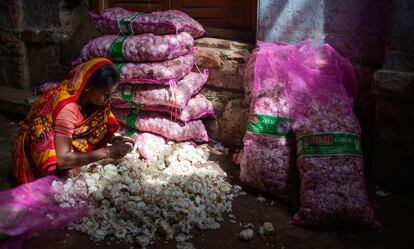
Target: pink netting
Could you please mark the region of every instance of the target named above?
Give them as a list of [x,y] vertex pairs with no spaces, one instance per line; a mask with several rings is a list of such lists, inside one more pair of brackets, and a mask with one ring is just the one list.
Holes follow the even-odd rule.
[[[130,26],[134,34],[148,33],[161,34],[173,34],[177,32],[182,32],[184,31],[190,33],[195,38],[203,36],[206,32],[201,24],[183,12],[176,10],[169,10],[165,11],[155,12],[139,15],[132,21]],[[90,12],[90,16],[95,23],[98,31],[105,34],[117,34],[121,31],[118,26],[118,21],[125,17],[133,16],[136,12],[129,11],[119,7],[111,8],[103,10],[98,14],[94,12]]]
[[289,82],[287,90],[290,113],[290,117],[294,120],[293,128],[297,141],[298,156],[297,161],[301,182],[300,200],[301,204],[299,212],[295,214],[292,220],[293,224],[305,226],[363,224],[373,227],[379,226],[374,217],[374,212],[370,205],[366,191],[363,161],[362,155],[351,154],[360,149],[359,140],[351,143],[351,150],[345,153],[339,150],[337,154],[332,150],[323,150],[318,146],[316,152],[308,149],[310,145],[329,146],[338,140],[332,138],[336,136],[351,136],[353,140],[341,140],[345,141],[352,141],[360,136],[361,131],[358,121],[353,112],[350,100],[347,93],[354,94],[352,83],[354,77],[351,69],[343,70],[343,59],[328,44],[313,50],[310,44],[306,44],[292,54],[286,67],[289,73]]
[[[114,42],[119,40],[120,36],[114,35],[106,35],[93,39],[82,47],[79,58],[72,62],[73,66],[94,58],[103,57],[116,61],[141,62],[152,62],[168,60],[172,60],[189,52],[194,45],[194,40],[191,35],[185,32],[183,32],[176,35],[163,35],[145,34],[129,36],[123,42],[119,42],[118,46],[114,46]],[[114,55],[114,51],[116,51],[116,56]]]
[[150,133],[145,132],[141,132],[132,130],[133,133],[131,135],[131,128],[121,124],[120,132],[124,133],[129,132],[128,136],[129,136],[133,139],[138,150],[141,156],[147,160],[152,160],[156,159],[158,155],[164,151],[167,147],[167,142],[165,138],[161,136]]
[[172,60],[167,60],[162,62],[142,63],[133,63],[117,64],[117,67],[121,67],[120,73],[120,77],[122,82],[134,83],[141,84],[159,84],[168,85],[169,80],[179,81],[190,72],[198,58],[191,52],[185,55],[184,55]]
[[53,176],[47,176],[30,183],[24,184],[12,189],[0,192],[0,233],[12,236],[25,235],[30,236],[33,232],[37,232],[44,229],[54,229],[62,227],[69,223],[77,220],[83,216],[86,210],[88,203],[88,196],[87,187],[85,181],[80,178],[73,182],[70,193],[66,192],[64,187],[65,181]]
[[150,160],[156,159],[156,158],[167,144],[166,140],[162,137],[154,134],[148,133],[140,133],[142,134],[138,134],[136,141],[137,146],[140,153],[145,159]]
[[[294,162],[295,145],[293,136],[288,134],[291,129],[288,119],[288,112],[287,99],[285,93],[286,76],[284,68],[288,56],[298,45],[284,46],[280,46],[259,42],[259,47],[255,49],[250,57],[246,71],[246,89],[251,99],[250,106],[251,115],[249,121],[251,122],[244,138],[244,147],[240,164],[240,178],[242,182],[253,187],[272,194],[278,197],[294,206],[298,204],[299,181],[296,168]],[[275,122],[272,129],[266,131],[258,129],[254,130],[260,122],[257,119],[263,117],[270,122]],[[260,117],[255,115],[265,115]]]
[[43,83],[35,87],[35,94],[38,95],[45,93],[45,92],[58,86],[59,84],[59,82],[47,82]]

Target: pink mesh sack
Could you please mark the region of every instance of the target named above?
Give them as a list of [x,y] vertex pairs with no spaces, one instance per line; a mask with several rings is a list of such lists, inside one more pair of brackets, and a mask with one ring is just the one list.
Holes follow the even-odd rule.
[[306,226],[363,224],[373,228],[379,226],[374,217],[374,212],[370,205],[366,191],[363,160],[360,143],[361,130],[358,121],[353,112],[350,100],[342,80],[353,78],[342,74],[353,73],[341,70],[337,54],[328,44],[315,50],[308,44],[293,54],[287,65],[289,73],[289,82],[287,90],[290,113],[290,117],[294,120],[293,127],[297,144],[297,165],[301,179],[300,202],[300,209],[294,216],[291,222],[296,225]]
[[176,35],[163,35],[145,34],[130,36],[106,35],[93,39],[82,47],[79,58],[72,62],[73,66],[94,58],[100,57],[104,57],[115,61],[122,62],[126,61],[131,62],[152,62],[168,60],[172,60],[189,52],[194,45],[194,40],[191,35],[185,32],[183,32]]
[[58,86],[59,84],[59,82],[45,82],[35,87],[35,95],[40,95],[46,92],[51,89],[52,89]]
[[185,107],[190,98],[196,94],[204,85],[208,78],[208,71],[206,70],[202,73],[191,72],[175,85],[168,86],[146,85],[139,85],[123,84],[119,86],[117,91],[111,96],[112,100],[120,100],[145,106],[166,106],[181,109]]
[[214,108],[212,104],[205,96],[201,94],[197,94],[197,95],[191,98],[183,109],[179,110],[170,107],[164,106],[140,106],[135,104],[119,100],[115,100],[111,102],[111,106],[115,108],[136,108],[139,106],[139,109],[145,111],[155,111],[159,112],[166,113],[178,120],[185,123],[189,121],[206,117],[214,117]]
[[316,49],[312,57],[308,57],[313,59],[318,65],[320,67],[327,63],[331,62],[337,64],[338,76],[341,78],[341,82],[352,105],[354,104],[355,99],[357,96],[357,82],[355,74],[351,63],[348,58],[343,57],[333,49],[329,47],[330,48],[329,53],[332,58],[333,62],[328,60],[326,55],[328,47],[323,46]]
[[[23,235],[19,238],[24,239],[33,233],[45,229],[54,229],[62,227],[81,218],[85,214],[88,203],[88,195],[86,183],[83,179],[79,178],[74,181],[67,182],[54,176],[47,176],[30,183],[24,184],[12,189],[0,192],[0,233],[10,236],[16,236]],[[67,188],[71,186],[70,190]]]
[[287,202],[295,207],[298,203],[299,187],[299,181],[294,159],[295,148],[294,139],[291,133],[290,121],[288,117],[288,109],[287,100],[285,92],[286,76],[284,69],[284,65],[287,60],[287,54],[297,47],[293,45],[289,46],[280,46],[274,45],[270,46],[266,43],[258,42],[259,47],[254,51],[250,57],[250,65],[246,70],[247,83],[251,93],[250,112],[246,134],[243,140],[244,144],[243,152],[241,156],[240,167],[240,180],[244,183],[250,186],[269,193]]
[[138,134],[137,138],[135,139],[137,146],[138,149],[140,153],[144,158],[148,160],[152,160],[156,159],[159,154],[165,149],[167,144],[166,140],[162,137],[154,134],[148,133],[140,133],[142,134]]
[[167,60],[162,62],[142,63],[119,63],[115,64],[120,74],[121,82],[135,83],[140,84],[159,84],[168,85],[170,80],[179,81],[190,72],[196,62],[197,58],[191,51],[187,54],[179,57],[172,60]]
[[169,119],[169,117],[159,113],[153,112],[141,112],[137,109],[118,109],[112,108],[113,112],[119,122],[126,125],[131,128],[144,132],[148,132],[160,135],[168,139],[168,140],[179,141],[207,142],[209,140],[206,129],[201,120],[190,121],[185,124]]
[[195,38],[203,36],[206,32],[201,24],[183,12],[176,10],[171,10],[148,13],[132,12],[119,7],[111,8],[103,10],[98,14],[94,12],[90,12],[90,16],[95,23],[98,32],[106,34],[116,34],[120,33],[126,35],[146,33],[163,34],[172,34],[185,31],[191,34]]
[[134,140],[136,146],[141,156],[147,160],[153,160],[168,147],[167,142],[165,138],[151,133],[146,132],[142,133],[134,129],[132,129],[125,125],[121,125],[120,132],[121,132],[130,137]]
[[[277,55],[282,59],[287,60],[290,55],[295,51],[296,51],[302,46],[310,42],[306,40],[293,45],[283,42],[269,43],[265,43],[258,40],[258,47],[253,50],[246,65],[245,73],[244,78],[244,84],[243,84],[246,97],[247,100],[251,101],[252,88],[253,84],[250,83],[254,81],[254,68],[256,60],[256,52],[261,49],[265,47],[269,48],[274,47],[283,46],[283,50]],[[337,64],[341,74],[342,82],[351,101],[353,103],[356,97],[357,93],[357,83],[355,75],[353,71],[353,67],[348,58],[343,57],[335,51],[331,51],[335,54]]]

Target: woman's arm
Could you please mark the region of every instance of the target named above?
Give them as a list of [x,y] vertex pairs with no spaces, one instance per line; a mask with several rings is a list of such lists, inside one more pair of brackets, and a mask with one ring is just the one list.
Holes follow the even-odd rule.
[[59,169],[71,168],[80,167],[85,165],[102,159],[109,158],[118,159],[124,156],[132,150],[132,145],[123,143],[124,144],[118,144],[108,147],[102,148],[89,152],[71,152],[72,144],[72,138],[63,136],[55,136],[55,148],[57,160],[57,164]]
[[55,148],[57,160],[58,168],[62,169],[69,168],[79,167],[99,160],[104,159],[109,157],[108,148],[102,148],[89,152],[84,153],[80,152],[71,152],[72,144],[72,138],[68,137],[60,136],[55,136]]

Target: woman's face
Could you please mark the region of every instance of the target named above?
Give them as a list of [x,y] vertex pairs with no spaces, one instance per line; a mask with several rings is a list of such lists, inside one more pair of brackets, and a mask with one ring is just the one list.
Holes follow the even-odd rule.
[[119,84],[114,84],[111,88],[105,89],[94,88],[89,91],[89,99],[92,104],[98,106],[103,106],[109,103],[110,97],[114,92],[116,89],[118,85]]

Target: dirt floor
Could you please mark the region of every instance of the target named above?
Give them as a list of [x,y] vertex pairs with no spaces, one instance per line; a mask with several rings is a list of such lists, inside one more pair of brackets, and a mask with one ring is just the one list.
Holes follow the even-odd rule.
[[[222,227],[218,230],[200,231],[193,231],[193,237],[190,241],[198,249],[233,248],[259,248],[298,249],[392,249],[396,248],[405,249],[414,248],[412,236],[412,226],[414,219],[414,199],[410,193],[404,193],[391,190],[387,196],[376,195],[377,186],[369,186],[370,198],[376,211],[379,220],[384,226],[379,230],[315,230],[299,228],[289,224],[289,220],[293,213],[286,206],[269,196],[263,195],[267,200],[262,202],[256,199],[261,194],[254,190],[243,187],[248,194],[237,198],[233,203],[233,213],[236,217],[237,224],[231,223],[228,218],[222,223]],[[89,240],[88,236],[75,232],[68,232],[64,230],[55,230],[39,232],[26,242],[24,248],[28,249],[107,248],[139,248],[139,245],[117,243],[110,240],[97,244]],[[11,166],[10,149],[11,141],[17,131],[19,120],[15,117],[10,117],[0,113],[0,164],[0,190],[6,190],[14,185],[11,175]],[[216,156],[223,170],[227,172],[230,181],[238,184],[238,167],[231,163],[229,156]],[[247,242],[238,240],[237,237],[242,228],[239,223],[252,223],[256,234],[252,240]],[[257,235],[258,227],[266,221],[271,222],[275,226],[276,234],[263,238]],[[175,248],[175,243],[172,239],[166,243],[161,239],[153,244],[148,248]]]

